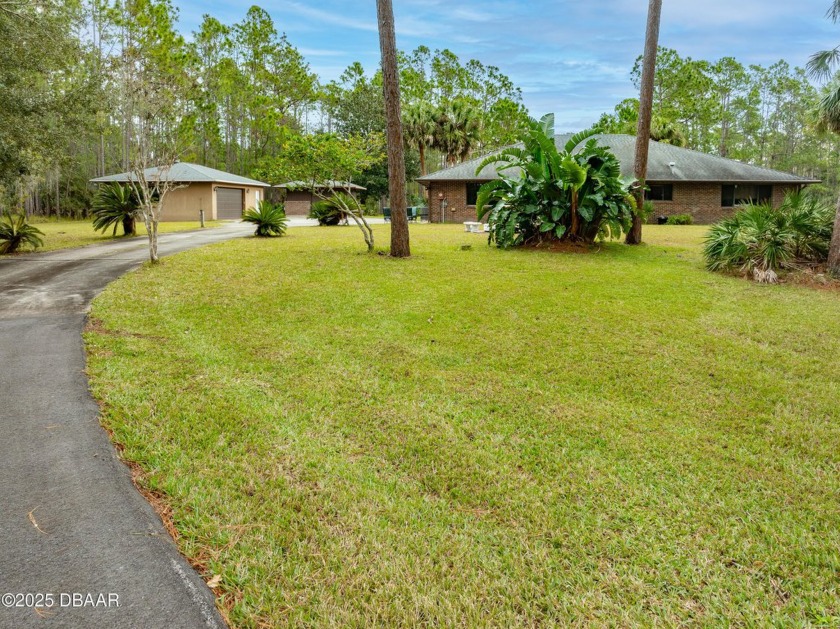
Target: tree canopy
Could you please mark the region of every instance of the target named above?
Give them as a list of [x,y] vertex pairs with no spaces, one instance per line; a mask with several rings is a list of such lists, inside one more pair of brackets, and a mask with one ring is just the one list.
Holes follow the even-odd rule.
[[[804,69],[792,67],[783,59],[769,66],[745,65],[730,56],[712,61],[682,57],[676,50],[659,47],[655,81],[651,137],[657,140],[766,167],[824,180],[824,190],[836,190],[840,168],[840,140],[819,127],[815,114],[829,87],[821,90],[810,82]],[[638,99],[628,99],[618,104],[612,113],[604,114],[595,125],[607,132],[635,134],[638,111]],[[642,62],[640,57],[632,69],[631,78],[638,87]]]

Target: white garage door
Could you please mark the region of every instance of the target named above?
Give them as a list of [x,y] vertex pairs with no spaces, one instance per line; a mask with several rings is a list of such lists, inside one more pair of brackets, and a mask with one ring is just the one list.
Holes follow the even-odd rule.
[[237,220],[241,219],[244,205],[244,189],[234,188],[216,187],[217,218],[220,220]]

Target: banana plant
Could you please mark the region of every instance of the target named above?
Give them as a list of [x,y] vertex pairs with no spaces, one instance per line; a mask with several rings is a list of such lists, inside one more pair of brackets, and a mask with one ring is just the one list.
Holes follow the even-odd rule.
[[548,114],[539,121],[531,120],[523,134],[519,145],[507,148],[482,160],[477,169],[476,175],[487,165],[495,165],[500,177],[483,185],[479,192],[476,205],[479,220],[490,214],[491,240],[504,247],[550,238],[590,241],[599,236],[619,236],[627,221],[632,205],[626,192],[626,184],[621,180],[619,163],[613,154],[597,144],[597,130],[589,130],[573,135],[559,151],[555,143],[553,114]]

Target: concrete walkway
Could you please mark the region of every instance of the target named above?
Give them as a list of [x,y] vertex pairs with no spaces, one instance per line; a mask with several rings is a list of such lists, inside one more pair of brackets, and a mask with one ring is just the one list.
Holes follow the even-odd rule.
[[[98,407],[89,394],[81,334],[90,300],[110,282],[148,258],[147,240],[136,239],[61,251],[0,259],[0,534],[0,628],[38,627],[156,629],[223,627],[224,623],[215,608],[213,594],[180,554],[152,508],[132,485],[128,470],[119,460],[98,420]],[[253,233],[253,226],[233,222],[216,229],[161,235],[159,250],[162,256]]]

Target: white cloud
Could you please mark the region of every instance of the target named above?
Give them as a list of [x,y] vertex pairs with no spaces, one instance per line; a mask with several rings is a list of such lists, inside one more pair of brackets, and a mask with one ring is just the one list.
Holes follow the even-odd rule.
[[[351,16],[349,11],[345,13],[339,14],[332,11],[319,9],[300,3],[287,0],[274,0],[271,6],[276,6],[280,9],[292,12],[298,15],[316,20],[321,23],[334,25],[352,29],[376,32],[378,27],[375,19],[371,20],[362,19]],[[342,2],[338,6],[345,6]]]

